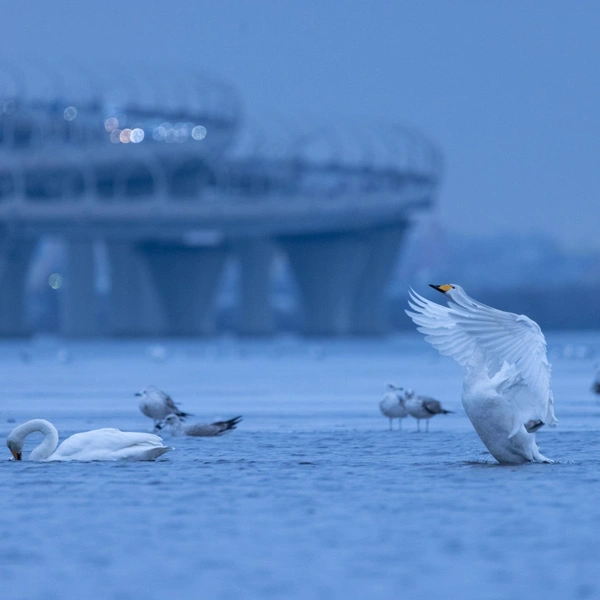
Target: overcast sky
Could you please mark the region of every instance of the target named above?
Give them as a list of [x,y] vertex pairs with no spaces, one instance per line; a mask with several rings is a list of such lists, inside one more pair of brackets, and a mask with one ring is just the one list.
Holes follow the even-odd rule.
[[570,249],[600,248],[600,1],[428,1],[222,0],[0,0],[2,11],[1,57],[17,62],[22,58],[45,57],[57,63],[72,55],[82,64],[98,70],[113,62],[134,67],[158,64],[204,69],[227,78],[239,88],[247,114],[262,118],[277,114],[308,125],[315,116],[341,115],[348,120],[363,117],[414,124],[438,143],[445,157],[446,171],[436,218],[451,232],[491,234],[507,230],[548,232]]

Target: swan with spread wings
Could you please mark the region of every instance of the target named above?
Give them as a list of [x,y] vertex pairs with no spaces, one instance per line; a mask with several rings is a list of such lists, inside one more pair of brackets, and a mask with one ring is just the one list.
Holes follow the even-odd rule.
[[551,384],[551,366],[547,359],[545,338],[537,323],[525,316],[502,311],[482,304],[470,298],[460,286],[455,284],[430,285],[447,297],[448,307],[427,300],[411,289],[409,304],[413,311],[406,311],[426,340],[442,354],[452,356],[465,370],[462,401],[466,412],[479,436],[492,455],[501,463],[552,462],[540,453],[535,440],[535,432],[544,425],[554,426],[556,422]]

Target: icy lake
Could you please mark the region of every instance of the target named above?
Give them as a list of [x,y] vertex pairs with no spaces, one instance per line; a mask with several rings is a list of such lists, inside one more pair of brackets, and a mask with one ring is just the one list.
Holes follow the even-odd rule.
[[[257,342],[224,337],[210,341],[145,341],[65,342],[50,338],[0,343],[0,596],[2,600],[317,599],[577,599],[600,598],[600,404],[590,389],[600,352],[600,332],[547,334],[559,427],[538,432],[540,450],[559,464],[498,467],[480,442],[460,405],[462,369],[430,348],[419,334],[401,335],[380,341],[316,341],[285,337]],[[3,441],[17,423],[40,417],[54,422],[62,438],[80,431],[108,426],[149,432],[152,423],[139,412],[134,393],[149,383],[168,391],[197,422],[244,415],[239,428],[220,439],[164,438],[175,450],[153,463],[15,463]],[[437,398],[456,414],[435,416],[427,433],[416,433],[416,421],[405,419],[402,431],[390,431],[377,406],[389,381]],[[25,454],[41,439],[30,436]]]

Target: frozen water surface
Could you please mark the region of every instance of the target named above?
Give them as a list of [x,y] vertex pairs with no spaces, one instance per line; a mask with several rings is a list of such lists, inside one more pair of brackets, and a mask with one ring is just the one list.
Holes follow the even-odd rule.
[[[210,342],[193,341],[65,343],[50,339],[0,343],[0,436],[4,439],[15,424],[39,416],[54,421],[62,438],[78,431],[112,425],[127,430],[149,430],[151,422],[139,413],[134,392],[151,383],[165,389],[200,421],[243,414],[244,420],[236,431],[216,439],[164,438],[177,449],[154,463],[32,463],[11,461],[6,447],[0,469],[0,598],[12,600],[223,598],[329,599],[402,598],[421,599],[600,598],[597,570],[600,559],[600,407],[590,390],[595,363],[600,357],[600,333],[548,335],[559,428],[539,431],[538,444],[559,465],[496,466],[472,429],[460,405],[462,370],[450,359],[440,357],[416,334],[380,341],[317,342],[283,338],[267,342],[245,342],[226,338]],[[430,433],[415,434],[415,420],[404,420],[404,431],[387,432],[388,421],[378,413],[378,403],[388,381],[437,397],[456,414],[433,418]]]

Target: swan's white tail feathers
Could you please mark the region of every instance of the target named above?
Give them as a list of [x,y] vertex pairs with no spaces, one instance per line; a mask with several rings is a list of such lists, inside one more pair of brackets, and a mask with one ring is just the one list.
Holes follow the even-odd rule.
[[504,394],[517,386],[524,384],[523,378],[514,364],[510,364],[506,361],[504,361],[498,373],[492,378],[496,385],[497,389],[500,394]]
[[515,419],[511,431],[508,436],[508,439],[512,439],[523,427],[523,425],[519,419]]

